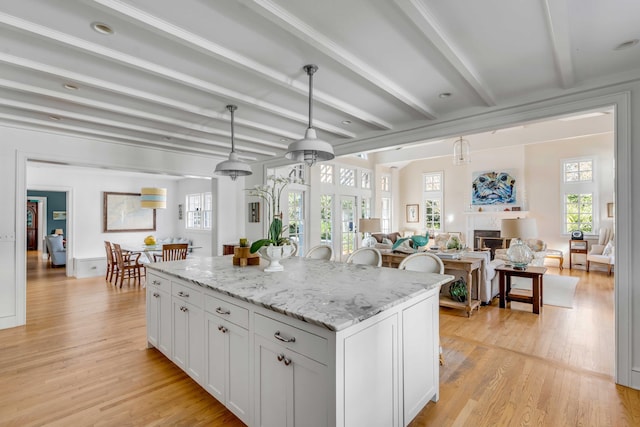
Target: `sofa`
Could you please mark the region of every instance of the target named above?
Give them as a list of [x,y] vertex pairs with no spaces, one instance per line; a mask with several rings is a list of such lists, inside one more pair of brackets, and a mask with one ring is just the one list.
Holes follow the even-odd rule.
[[[532,250],[534,257],[529,265],[534,266],[544,266],[544,262],[546,254],[546,244],[544,241],[537,239],[523,239],[523,242]],[[507,253],[508,249],[495,249],[495,258],[500,259],[506,262],[510,262]]]
[[64,246],[63,237],[62,235],[46,235],[45,239],[47,250],[50,257],[51,263],[54,266],[62,266],[66,265],[66,250]]
[[398,239],[404,237],[398,232],[393,232],[391,233],[374,233],[371,235],[376,241],[374,247],[379,250],[391,250],[393,246]]

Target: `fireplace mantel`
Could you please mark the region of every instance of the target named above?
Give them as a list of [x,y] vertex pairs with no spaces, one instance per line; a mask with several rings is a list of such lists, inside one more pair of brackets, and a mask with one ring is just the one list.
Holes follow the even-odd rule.
[[525,218],[528,216],[528,211],[485,211],[481,212],[465,212],[466,220],[466,242],[473,242],[473,234],[474,230],[500,230],[501,222],[502,219]]

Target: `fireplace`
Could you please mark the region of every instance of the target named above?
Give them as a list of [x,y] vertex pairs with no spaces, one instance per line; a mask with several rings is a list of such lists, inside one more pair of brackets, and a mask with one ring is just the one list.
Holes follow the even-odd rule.
[[509,239],[504,238],[500,237],[500,230],[474,230],[473,234],[474,236],[474,250],[480,250],[488,248],[491,252],[491,259],[493,259],[495,255],[495,250],[502,248],[507,248],[509,243]]

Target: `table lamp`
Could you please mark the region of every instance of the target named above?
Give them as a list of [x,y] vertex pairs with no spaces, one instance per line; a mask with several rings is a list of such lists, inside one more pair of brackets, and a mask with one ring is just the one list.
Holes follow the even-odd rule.
[[518,218],[514,219],[502,219],[501,224],[501,237],[511,238],[513,239],[507,251],[507,256],[512,265],[515,270],[526,270],[527,265],[532,261],[534,256],[532,250],[524,243],[523,239],[528,239],[537,237],[537,227],[536,220],[532,218]]
[[55,229],[54,232],[55,235],[63,235],[63,229]]
[[366,218],[361,218],[358,225],[359,231],[363,233],[363,238],[362,243],[363,247],[371,247],[375,246],[376,239],[370,235],[372,234],[370,233],[379,232],[381,227],[381,223],[379,218],[372,218],[364,219]]

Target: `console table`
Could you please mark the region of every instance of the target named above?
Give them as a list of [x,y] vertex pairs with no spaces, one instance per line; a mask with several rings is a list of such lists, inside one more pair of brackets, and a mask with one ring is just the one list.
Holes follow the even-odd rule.
[[[479,275],[482,261],[480,258],[464,258],[458,259],[441,259],[446,269],[466,271],[466,282],[468,299],[464,302],[455,301],[446,295],[440,295],[439,306],[462,309],[466,311],[467,316],[469,318],[474,308],[479,310],[480,305],[478,284],[480,279]],[[402,253],[382,253],[382,266],[388,267],[397,268],[404,258],[410,255]],[[472,284],[476,285],[478,299],[471,299]]]

